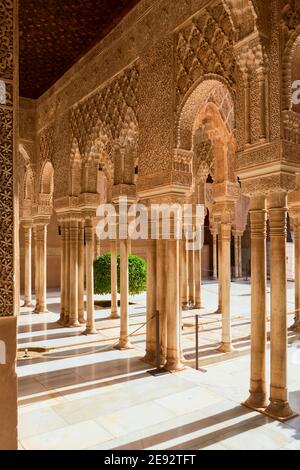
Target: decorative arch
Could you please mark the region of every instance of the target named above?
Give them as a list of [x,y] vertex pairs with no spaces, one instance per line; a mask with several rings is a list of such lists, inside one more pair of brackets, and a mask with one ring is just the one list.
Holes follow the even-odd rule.
[[52,164],[50,161],[46,161],[43,166],[42,168],[40,180],[40,194],[49,196],[53,197],[54,187],[54,169]]
[[239,41],[252,34],[257,30],[257,23],[258,15],[255,8],[254,3],[250,0],[221,0],[232,21],[235,33],[235,40]]
[[26,201],[30,201],[32,204],[34,200],[34,176],[33,171],[30,165],[28,165],[25,172],[23,193],[25,202]]
[[[300,75],[300,24],[292,34],[285,48],[283,55],[283,71],[282,69],[283,77],[283,91],[282,89],[283,97],[283,110],[292,110],[293,108],[291,99],[292,93],[292,89],[291,87],[293,80],[299,79]],[[296,112],[300,112],[300,109],[297,108]],[[295,77],[298,73],[298,78]]]
[[[206,103],[213,100],[213,92],[220,87],[220,96],[223,93],[224,100],[220,99],[215,105],[221,109],[222,109],[221,114],[224,114],[225,121],[232,131],[234,126],[234,95],[232,89],[225,79],[217,75],[207,75],[194,84],[187,94],[179,111],[177,125],[177,147],[188,151],[192,150],[194,128],[197,116]],[[227,101],[227,112],[224,104],[225,96]]]

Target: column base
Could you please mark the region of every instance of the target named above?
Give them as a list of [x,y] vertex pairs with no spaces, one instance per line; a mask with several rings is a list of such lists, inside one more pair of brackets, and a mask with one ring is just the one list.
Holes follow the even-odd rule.
[[218,307],[218,308],[214,313],[214,314],[218,314],[222,315],[222,311],[220,307]]
[[226,343],[222,342],[219,348],[217,349],[219,352],[226,353],[234,352],[235,350],[231,343]]
[[150,365],[154,365],[156,364],[156,360],[155,353],[151,352],[146,352],[145,356],[141,359],[141,361]]
[[98,332],[95,327],[87,327],[85,331],[81,334],[84,335],[94,335],[98,334]]
[[23,303],[22,308],[26,307],[29,308],[33,308],[34,306],[29,300],[28,302],[24,302],[24,305]]
[[269,403],[269,401],[267,398],[266,394],[262,392],[251,392],[250,390],[250,395],[249,397],[242,405],[248,408],[259,411],[264,410],[268,407]]
[[167,359],[167,361],[164,367],[164,368],[167,372],[174,373],[183,371],[185,368],[180,359]]
[[39,308],[38,310],[34,310],[34,312],[32,313],[39,314],[44,314],[49,313],[48,309],[46,308],[42,309],[44,308]]
[[268,407],[264,410],[264,414],[276,420],[283,422],[287,421],[298,416],[299,416],[299,414],[293,411],[290,406],[288,401],[275,400],[271,400],[271,401]]
[[125,340],[120,340],[118,344],[118,345],[115,346],[114,349],[121,350],[126,350],[135,349],[134,347],[129,341]]
[[289,328],[289,331],[297,332],[300,333],[300,320],[295,320],[294,324]]
[[75,320],[71,320],[67,325],[68,328],[77,328],[81,326],[82,326],[79,321]]
[[119,316],[118,312],[113,312],[112,310],[111,314],[108,319],[113,319],[111,320],[116,319],[120,319],[120,314]]
[[195,310],[203,309],[206,307],[203,307],[201,303],[197,303],[193,308]]
[[57,322],[57,324],[61,326],[65,326],[65,319],[64,314],[61,314],[60,318]]
[[182,304],[182,310],[184,311],[188,311],[189,309],[189,305],[187,303],[183,303],[185,304]]

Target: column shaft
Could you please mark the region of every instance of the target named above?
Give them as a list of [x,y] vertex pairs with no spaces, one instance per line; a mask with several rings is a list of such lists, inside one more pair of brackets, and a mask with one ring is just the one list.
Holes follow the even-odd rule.
[[166,240],[159,239],[156,244],[157,256],[157,298],[157,308],[159,312],[160,324],[160,359],[161,365],[165,365],[167,354],[167,315],[166,310],[167,306],[166,291],[167,284],[166,275],[167,272],[166,267]]
[[129,340],[129,287],[129,279],[128,258],[129,254],[128,249],[128,239],[124,240],[120,240],[120,339],[117,348],[122,350],[124,349],[128,349],[132,347]]
[[183,369],[182,361],[181,330],[181,313],[179,293],[179,241],[171,239],[166,242],[168,279],[167,284],[167,290],[166,294],[167,300],[167,359],[165,368],[169,371],[178,371]]
[[181,298],[182,306],[183,310],[188,310],[189,306],[189,290],[188,277],[189,273],[188,264],[188,252],[186,249],[186,241],[187,240],[183,239],[180,244],[181,248],[181,267],[180,271],[181,279]]
[[39,293],[40,289],[39,285],[40,285],[39,273],[40,269],[39,266],[40,262],[39,253],[38,232],[38,228],[36,224],[33,229],[34,237],[34,257],[35,277],[35,294],[36,302],[34,310],[35,313],[38,313],[39,307]]
[[245,404],[252,408],[264,408],[267,406],[266,377],[266,352],[267,336],[266,323],[267,319],[266,306],[266,294],[267,290],[266,275],[266,202],[264,197],[256,197],[251,202],[250,218],[251,224],[251,367],[250,396]]
[[270,404],[266,412],[273,417],[281,419],[288,419],[294,415],[288,401],[287,378],[287,350],[288,346],[287,335],[287,284],[286,261],[286,241],[287,219],[287,198],[285,193],[278,193],[270,196],[269,210],[270,232],[271,245],[270,252],[271,296],[271,377]]
[[70,282],[70,238],[69,221],[65,221],[65,246],[64,255],[65,259],[64,266],[64,305],[65,309],[64,322],[66,325],[69,323],[70,309],[70,291],[71,287]]
[[79,224],[78,235],[78,320],[81,325],[86,323],[85,317],[84,306],[84,221],[80,220]]
[[235,234],[234,237],[234,249],[235,267],[235,278],[238,279],[239,277],[239,254],[240,256],[239,248],[239,236]]
[[110,243],[111,253],[111,314],[110,318],[112,319],[116,319],[120,318],[118,311],[118,300],[117,296],[118,290],[118,280],[117,275],[118,277],[117,268],[117,244],[116,240],[112,240]]
[[218,308],[217,313],[223,314],[222,313],[222,241],[221,230],[221,226],[219,226],[218,241]]
[[217,235],[215,232],[213,235],[213,279],[216,280],[217,280],[218,276],[217,259]]
[[233,348],[232,349],[231,334],[230,296],[231,280],[231,223],[221,223],[221,239],[222,247],[221,268],[221,281],[222,303],[222,342],[220,348],[220,352],[231,352]]
[[65,320],[65,225],[64,221],[60,223],[61,237],[61,269],[60,294],[61,298],[60,307],[60,318],[58,322],[61,325],[63,325]]
[[69,322],[68,327],[76,327],[80,326],[78,318],[78,234],[79,222],[75,219],[70,219],[70,235],[70,274],[70,303]]
[[32,226],[24,226],[25,250],[24,256],[25,260],[24,279],[25,284],[24,307],[32,307],[32,278],[31,280],[32,272]]
[[94,269],[93,265],[94,261],[94,232],[92,220],[87,218],[85,228],[86,252],[86,293],[87,315],[87,321],[85,334],[97,334],[95,323],[94,314]]
[[202,307],[201,289],[202,279],[201,265],[202,259],[202,254],[201,245],[199,242],[199,246],[196,247],[195,252],[195,309],[201,309]]
[[147,242],[147,314],[146,337],[146,354],[144,358],[144,361],[151,364],[154,364],[156,359],[155,354],[155,318],[157,302],[156,296],[157,280],[157,270],[156,247],[156,240],[149,239]]
[[195,251],[192,247],[188,252],[189,260],[189,302],[191,307],[193,308],[195,304]]
[[47,313],[47,269],[47,224],[40,224],[37,229],[38,237],[38,244],[39,250],[38,248],[39,264],[39,304],[38,313]]

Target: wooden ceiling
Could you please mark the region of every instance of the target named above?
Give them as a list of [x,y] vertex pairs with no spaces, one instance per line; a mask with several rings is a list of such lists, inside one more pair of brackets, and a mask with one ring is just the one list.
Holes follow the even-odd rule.
[[112,30],[129,11],[137,4],[140,0],[20,0],[19,26],[20,30],[20,96],[35,99],[40,96],[52,85],[81,57]]

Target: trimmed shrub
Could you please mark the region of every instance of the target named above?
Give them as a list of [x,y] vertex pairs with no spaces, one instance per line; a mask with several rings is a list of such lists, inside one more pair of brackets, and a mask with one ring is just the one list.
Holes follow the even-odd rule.
[[[111,253],[105,253],[97,258],[94,262],[94,288],[95,294],[106,295],[111,293]],[[140,257],[133,255],[129,255],[129,293],[132,295],[136,295],[146,291],[147,273],[147,266],[145,261]],[[118,253],[117,258],[118,284],[118,292],[120,292],[120,256]]]

